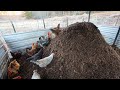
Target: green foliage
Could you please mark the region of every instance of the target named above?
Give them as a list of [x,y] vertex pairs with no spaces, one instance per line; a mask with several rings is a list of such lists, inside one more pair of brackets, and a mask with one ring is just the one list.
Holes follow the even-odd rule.
[[25,11],[24,15],[27,19],[31,19],[32,17],[32,12],[30,11]]

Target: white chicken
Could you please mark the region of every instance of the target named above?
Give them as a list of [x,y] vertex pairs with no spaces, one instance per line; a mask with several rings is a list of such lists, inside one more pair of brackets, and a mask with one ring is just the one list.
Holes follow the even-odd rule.
[[53,39],[57,36],[53,33],[50,33],[50,38]]
[[37,70],[35,70],[34,69],[33,74],[31,79],[41,79],[40,75],[37,73]]
[[34,63],[40,67],[46,67],[49,63],[50,65],[50,63],[53,59],[54,53],[53,53],[47,57],[44,58],[36,61],[29,61],[33,63]]

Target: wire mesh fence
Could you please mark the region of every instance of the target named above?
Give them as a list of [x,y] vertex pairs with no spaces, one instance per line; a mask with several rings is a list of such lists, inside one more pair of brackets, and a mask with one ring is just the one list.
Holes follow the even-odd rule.
[[24,20],[20,21],[22,20],[18,21],[8,21],[0,22],[0,31],[3,35],[16,33],[21,32],[27,32],[32,31],[39,30],[47,28],[48,29],[49,28],[56,27],[58,23],[59,24],[60,23],[62,27],[66,27],[67,25],[65,21],[66,20],[62,20],[58,19],[59,20],[46,19],[42,20],[44,19],[41,19],[37,20]]
[[23,21],[19,20],[21,21],[14,21],[10,22],[12,21],[7,21],[3,23],[3,21],[0,25],[0,30],[3,35],[7,34],[11,34],[17,32],[27,32],[36,30],[41,29],[43,29],[44,28],[42,22],[43,21],[37,20],[23,20],[25,21],[21,20]]
[[0,31],[3,35],[16,33],[19,32],[27,32],[31,31],[45,29],[46,27],[46,29],[50,28],[55,27],[59,24],[62,26],[60,27],[65,27],[71,24],[76,22],[87,21],[87,13],[83,19],[83,17],[78,15],[79,16],[70,16],[56,17],[52,18],[38,19],[34,20],[36,19],[28,20],[14,20],[0,21]]
[[[61,17],[57,16],[51,18],[39,19],[22,20],[14,20],[0,21],[0,31],[3,35],[8,34],[10,34],[20,32],[27,32],[37,30],[46,29],[44,28],[48,29],[54,27],[55,27],[59,24],[62,26],[60,27],[65,27],[76,22],[88,22],[89,13],[84,13],[80,15],[70,15],[72,16],[65,15]],[[90,19],[89,21],[95,24],[96,25],[111,26],[119,26],[120,24],[120,12],[104,12],[103,10],[103,13],[97,13],[97,14],[93,12],[91,12]]]

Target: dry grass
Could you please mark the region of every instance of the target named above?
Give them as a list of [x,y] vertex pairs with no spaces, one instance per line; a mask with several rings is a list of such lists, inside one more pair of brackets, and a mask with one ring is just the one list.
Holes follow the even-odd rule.
[[[116,24],[118,27],[120,24],[120,20],[119,18],[117,25],[116,22],[117,20],[120,15],[120,11],[105,11],[107,12],[92,13],[91,15],[91,19],[90,21],[96,25],[102,25],[107,26],[105,25],[114,26]],[[67,25],[67,17],[68,19],[68,23],[69,25],[74,23],[77,22],[87,21],[88,17],[88,14],[83,14],[81,15],[76,15],[68,16],[56,17],[58,16],[51,18],[49,18],[45,19],[45,24],[46,28],[50,28],[55,27],[60,23],[62,27],[66,27]],[[21,19],[19,21],[18,17],[17,17],[16,21],[14,17],[13,22],[13,23],[17,32],[25,32],[32,31],[40,29],[44,29],[43,20],[40,19],[36,20],[32,20],[34,19],[29,20]],[[8,21],[10,20],[2,20],[1,18],[0,23],[0,29],[3,34],[9,34],[14,33],[13,28],[10,22]]]

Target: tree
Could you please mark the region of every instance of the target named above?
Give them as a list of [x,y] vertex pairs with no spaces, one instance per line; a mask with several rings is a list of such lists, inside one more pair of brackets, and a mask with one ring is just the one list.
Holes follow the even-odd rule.
[[32,11],[25,11],[24,15],[27,19],[31,19],[32,17]]

